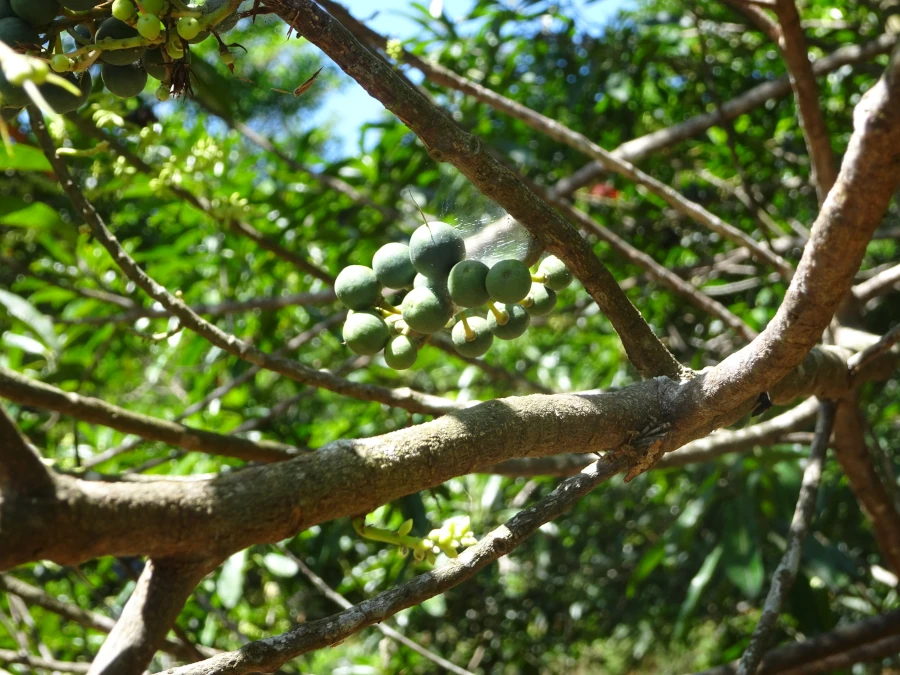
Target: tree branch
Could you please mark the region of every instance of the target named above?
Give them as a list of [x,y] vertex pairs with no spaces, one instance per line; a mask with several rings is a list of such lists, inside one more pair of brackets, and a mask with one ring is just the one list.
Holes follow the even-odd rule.
[[286,460],[296,456],[305,450],[272,441],[253,441],[235,436],[219,434],[148,416],[123,409],[98,399],[63,391],[44,383],[32,380],[16,372],[0,367],[0,396],[24,405],[28,405],[68,414],[85,421],[103,425],[125,433],[133,433],[146,439],[159,441],[175,447],[233,457],[249,461],[273,462]]
[[[213,305],[196,305],[189,308],[198,315],[217,316],[254,310],[273,311],[287,307],[326,304],[334,301],[336,297],[332,290],[314,293],[304,293],[280,296],[255,298],[244,301],[229,301]],[[140,318],[162,318],[172,316],[172,312],[165,309],[139,307],[120,314],[100,316],[90,316],[71,319],[53,319],[57,323],[71,325],[102,325],[116,323],[128,323]]]
[[182,608],[185,601],[202,578],[217,565],[219,561],[206,560],[196,561],[162,560],[148,560],[122,613],[91,665],[88,675],[135,675],[143,672],[162,643]]
[[484,147],[482,141],[463,131],[447,116],[416,91],[403,82],[391,68],[356,41],[346,29],[310,0],[273,0],[269,5],[275,8],[289,25],[319,47],[373,96],[379,100],[418,135],[434,160],[452,163],[485,195],[496,202],[525,227],[551,252],[562,258],[598,304],[617,332],[631,361],[643,376],[664,375],[680,377],[685,370],[666,349],[618,286],[610,272],[598,259],[578,231],[518,180],[514,173],[495,159]]
[[168,675],[238,675],[274,669],[288,660],[313,650],[332,645],[369,626],[383,621],[401,610],[422,602],[460,584],[491,563],[515,549],[543,524],[565,513],[581,498],[624,468],[622,459],[605,458],[597,461],[578,475],[565,480],[548,495],[489,533],[476,545],[463,552],[458,558],[330,617],[301,624],[282,635],[253,642],[236,651],[169,671]]
[[302,383],[320,387],[359,399],[374,401],[420,413],[438,415],[463,406],[452,401],[407,389],[389,389],[381,386],[357,383],[336,376],[328,371],[318,370],[295,361],[273,356],[234,336],[226,333],[197,315],[182,301],[174,296],[144,272],[128,254],[108,229],[100,216],[75,183],[63,159],[56,156],[55,149],[39,112],[29,106],[31,123],[46,156],[65,191],[90,228],[95,237],[106,249],[128,278],[179,319],[185,327],[195,332],[227,353]]
[[785,598],[795,580],[799,569],[802,543],[806,536],[813,516],[826,453],[830,440],[835,414],[835,404],[830,402],[823,402],[820,407],[816,428],[816,434],[810,449],[809,462],[804,472],[799,495],[789,531],[786,550],[774,573],[762,613],[738,666],[737,675],[755,675],[766,650],[772,639],[772,635]]
[[88,673],[90,664],[85,663],[58,661],[60,660],[37,657],[26,653],[4,649],[0,649],[0,662],[7,664],[19,664],[27,666],[33,669],[44,669],[63,672],[76,673]]
[[803,132],[811,162],[811,177],[821,206],[837,178],[836,164],[819,98],[818,86],[810,63],[806,41],[794,0],[776,0],[774,10],[779,20],[781,36],[777,43],[787,67],[797,106],[801,128]]
[[[770,39],[773,43],[778,44],[781,38],[781,30],[778,24],[770,18],[762,8],[745,0],[724,0],[725,3],[733,7],[744,15]],[[774,9],[775,1],[766,3],[766,8]]]
[[886,564],[896,573],[900,572],[900,517],[889,494],[877,473],[864,437],[864,422],[862,413],[856,400],[840,401],[837,410],[834,444],[836,457],[848,479],[851,487],[864,512],[872,522],[875,538]]
[[[636,162],[659,150],[704,133],[710,128],[720,123],[721,119],[733,120],[771,100],[788,95],[792,91],[790,78],[786,76],[757,86],[737,97],[722,104],[719,111],[703,114],[623,143],[611,152],[618,157],[632,162]],[[866,60],[891,51],[898,40],[898,35],[886,34],[869,43],[842,47],[831,54],[812,63],[813,74],[820,77],[844,66]],[[572,175],[558,181],[554,187],[555,194],[562,196],[569,195],[606,172],[604,164],[598,161],[588,163]]]
[[867,302],[875,297],[892,291],[900,282],[900,265],[896,265],[880,272],[869,279],[856,285],[852,291],[854,296],[861,302]]
[[38,496],[52,489],[53,485],[50,475],[38,456],[29,446],[6,411],[0,406],[0,494],[7,493],[10,499],[15,499],[17,495],[21,497]]
[[[760,245],[746,234],[628,162],[605,150],[583,135],[570,129],[558,122],[435,64],[426,62],[408,53],[404,53],[403,60],[420,70],[433,82],[458,90],[496,109],[524,122],[530,127],[603,163],[605,168],[639,184],[671,206],[727,239],[747,248],[789,280],[792,273],[790,265],[774,252]],[[367,36],[367,42],[382,49],[386,43],[385,39],[353,18],[344,8],[331,0],[323,0],[319,2],[344,23],[353,25],[356,31]],[[338,31],[332,28],[326,42],[316,43],[342,66],[341,59],[329,51],[330,46],[333,50],[338,44],[352,38],[348,35],[337,38]],[[406,119],[395,110],[404,122],[422,137],[413,119]],[[281,0],[285,5],[304,4],[306,0]],[[368,89],[366,82],[357,77],[358,82]],[[423,120],[422,128],[429,123]],[[290,23],[286,14],[283,18]]]

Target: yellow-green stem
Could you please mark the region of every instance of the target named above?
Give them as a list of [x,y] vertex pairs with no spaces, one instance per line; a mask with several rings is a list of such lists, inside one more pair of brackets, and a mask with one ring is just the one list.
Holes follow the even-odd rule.
[[490,310],[494,316],[496,320],[498,325],[502,326],[507,324],[509,320],[509,314],[506,310],[498,309],[494,303],[489,299],[487,303]]
[[471,342],[475,340],[477,336],[472,330],[469,325],[466,318],[465,312],[461,312],[461,320],[463,324],[465,333],[465,337],[467,342]]

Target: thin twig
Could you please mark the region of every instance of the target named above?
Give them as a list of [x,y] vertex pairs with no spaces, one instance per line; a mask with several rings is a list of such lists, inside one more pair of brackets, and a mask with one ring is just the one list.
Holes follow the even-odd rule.
[[797,503],[790,527],[786,551],[775,571],[759,622],[753,632],[749,644],[740,661],[737,675],[755,675],[772,638],[774,629],[785,598],[796,578],[799,568],[802,543],[807,534],[814,511],[826,453],[828,447],[835,416],[835,405],[831,402],[823,402],[820,407],[816,428],[816,435],[810,449],[809,462],[804,472]]

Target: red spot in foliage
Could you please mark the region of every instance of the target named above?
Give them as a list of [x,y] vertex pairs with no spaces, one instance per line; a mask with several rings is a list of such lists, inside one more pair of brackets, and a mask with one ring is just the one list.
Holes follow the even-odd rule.
[[590,194],[593,196],[613,199],[617,199],[619,195],[619,191],[614,186],[607,182],[602,182],[600,183],[595,183],[590,189]]

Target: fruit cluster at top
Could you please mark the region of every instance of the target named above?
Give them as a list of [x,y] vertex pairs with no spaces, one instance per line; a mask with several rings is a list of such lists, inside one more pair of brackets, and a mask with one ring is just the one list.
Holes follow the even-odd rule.
[[[383,350],[386,365],[398,370],[407,369],[415,363],[419,349],[429,336],[448,328],[455,348],[462,356],[480,357],[488,351],[495,337],[505,340],[517,338],[525,332],[532,316],[545,316],[556,306],[556,293],[571,284],[572,274],[557,257],[544,258],[534,275],[523,262],[515,259],[502,260],[491,267],[480,261],[466,258],[465,241],[454,227],[438,221],[423,224],[412,234],[409,244],[388,243],[375,253],[371,267],[352,265],[343,269],[336,279],[335,290],[339,299],[350,311],[343,328],[343,340],[354,353],[371,356]],[[409,289],[398,308],[392,306],[381,296],[383,289]],[[489,308],[484,318],[466,312],[485,305]]]
[[[93,87],[89,68],[99,61],[102,82],[112,94],[124,98],[136,96],[143,91],[150,75],[161,82],[156,94],[160,100],[189,91],[190,45],[232,29],[238,20],[236,12],[241,0],[206,0],[205,4],[189,5],[181,0],[57,0],[0,0],[0,40],[18,52],[34,57],[41,68],[32,68],[18,77],[9,75],[9,69],[0,68],[0,107],[6,120],[31,101],[23,85],[27,79],[34,82],[45,101],[58,113],[69,113],[84,104]],[[46,80],[50,69],[72,84],[71,90]],[[220,55],[229,66],[234,62],[234,56],[220,40]],[[67,52],[63,40],[67,33],[75,43]]]

